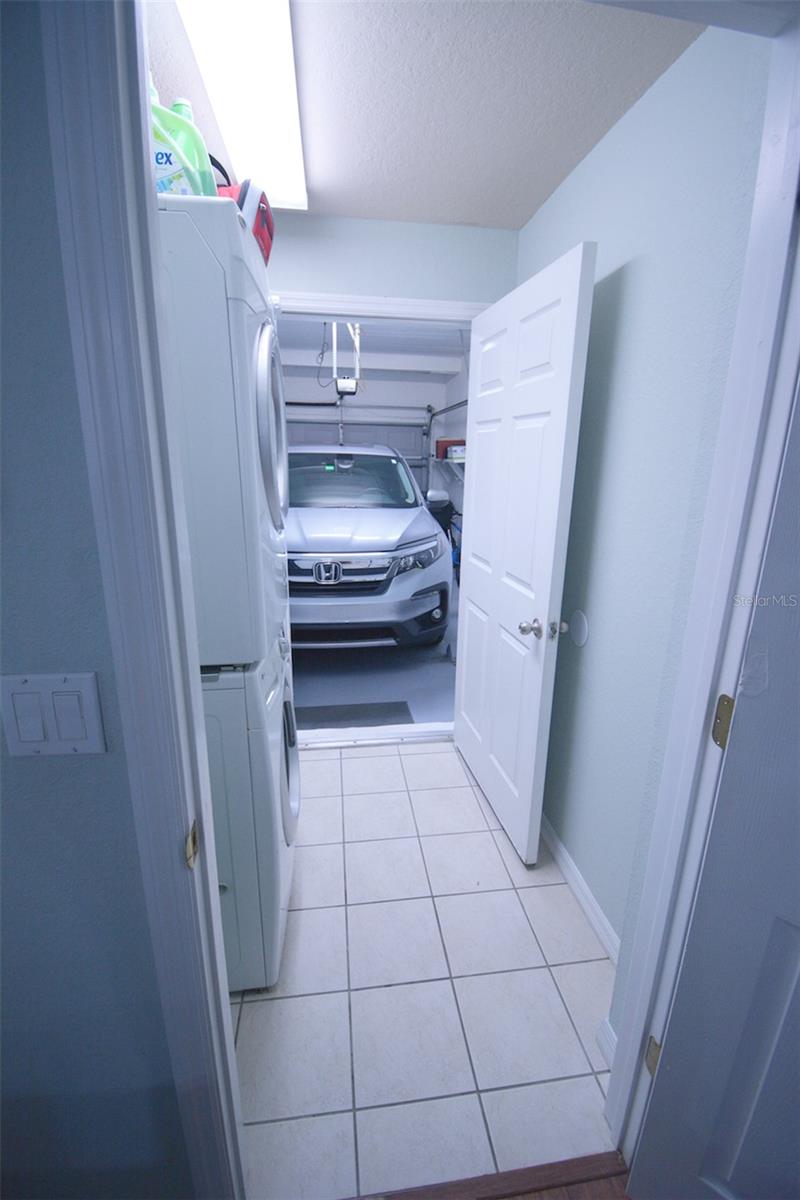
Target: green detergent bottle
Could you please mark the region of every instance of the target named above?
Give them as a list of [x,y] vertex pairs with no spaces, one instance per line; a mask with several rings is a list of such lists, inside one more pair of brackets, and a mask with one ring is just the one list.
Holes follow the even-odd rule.
[[194,124],[191,104],[186,100],[178,100],[170,110],[160,104],[157,91],[151,79],[150,87],[156,191],[190,195],[217,195],[212,168],[202,135]]

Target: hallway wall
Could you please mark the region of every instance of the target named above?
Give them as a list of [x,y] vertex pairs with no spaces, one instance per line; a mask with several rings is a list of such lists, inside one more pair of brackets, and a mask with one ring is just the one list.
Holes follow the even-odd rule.
[[515,285],[517,238],[516,231],[460,226],[316,216],[308,213],[280,211],[275,214],[275,240],[269,268],[270,284],[274,292],[292,291],[384,296],[434,300],[493,301]]
[[520,232],[518,276],[520,282],[582,240],[598,242],[598,264],[563,610],[583,609],[589,618],[589,642],[579,650],[565,637],[561,639],[546,788],[545,812],[613,927],[622,938],[621,975],[626,963],[626,938],[636,914],[698,544],[737,307],[761,134],[769,53],[768,41],[715,29],[706,31],[604,138]]
[[6,1198],[187,1197],[192,1180],[174,1090],[147,923],[81,428],[57,230],[56,202],[50,157],[38,4],[22,2],[2,4],[2,161],[15,166],[3,173],[3,410],[2,671],[9,672],[97,671],[108,753],[76,757],[10,757],[2,737],[2,1192]]

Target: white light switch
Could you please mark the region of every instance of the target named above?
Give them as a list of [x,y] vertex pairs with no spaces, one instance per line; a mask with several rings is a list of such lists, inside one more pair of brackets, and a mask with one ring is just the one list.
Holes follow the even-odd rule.
[[59,739],[63,741],[83,741],[88,736],[82,710],[81,693],[73,691],[53,692],[53,705],[56,722],[56,728]]
[[11,694],[18,739],[22,742],[43,742],[46,736],[44,728],[41,693],[32,691],[30,692],[15,692]]
[[92,673],[64,673],[53,675],[31,675],[3,676],[2,681],[3,725],[11,755],[39,755],[104,753],[105,745],[96,676]]

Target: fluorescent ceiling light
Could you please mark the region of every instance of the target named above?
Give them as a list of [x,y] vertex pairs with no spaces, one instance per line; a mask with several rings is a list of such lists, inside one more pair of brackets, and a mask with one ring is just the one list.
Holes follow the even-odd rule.
[[308,208],[297,92],[289,0],[176,0],[182,19],[238,180],[249,178],[264,189],[272,207],[302,209]]

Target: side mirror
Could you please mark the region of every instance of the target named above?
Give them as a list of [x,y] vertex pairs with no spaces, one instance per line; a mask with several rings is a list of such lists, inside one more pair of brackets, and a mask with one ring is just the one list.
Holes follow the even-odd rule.
[[440,510],[446,507],[450,502],[449,494],[446,490],[440,489],[429,489],[426,496],[426,501],[428,508],[432,511]]

